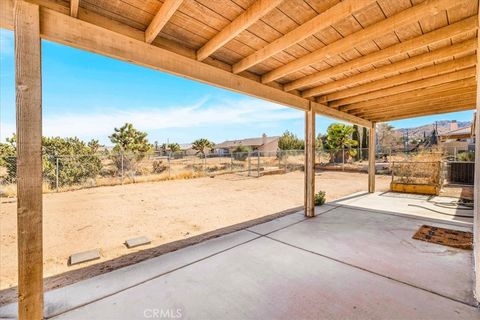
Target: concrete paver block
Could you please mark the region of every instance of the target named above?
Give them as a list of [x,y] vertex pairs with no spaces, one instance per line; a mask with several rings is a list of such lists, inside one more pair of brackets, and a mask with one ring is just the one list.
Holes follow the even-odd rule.
[[100,258],[100,250],[98,249],[94,249],[92,250],[86,251],[78,253],[71,255],[69,259],[69,263],[70,265],[74,265],[90,261],[95,260]]
[[134,248],[139,246],[146,245],[151,243],[150,239],[144,236],[142,236],[140,237],[132,238],[125,241],[125,244],[127,248]]

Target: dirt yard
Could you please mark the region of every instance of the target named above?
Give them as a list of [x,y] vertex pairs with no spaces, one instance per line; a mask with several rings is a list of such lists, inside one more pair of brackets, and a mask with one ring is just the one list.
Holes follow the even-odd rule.
[[[148,236],[152,241],[151,245],[137,248],[140,250],[192,236],[303,205],[303,172],[294,172],[286,174],[251,178],[234,175],[218,176],[214,178],[201,178],[190,180],[178,180],[96,188],[60,193],[44,194],[44,276],[46,277],[89,265],[67,266],[67,260],[71,254],[100,247],[102,258],[89,264],[92,264],[111,259],[135,251],[127,248],[123,245],[126,239],[141,236]],[[0,210],[0,289],[16,286],[17,280],[16,229],[16,202],[11,199],[2,199]],[[367,189],[367,175],[359,173],[323,172],[316,175],[317,190],[325,190],[329,201],[349,194]],[[390,177],[378,175],[376,184],[379,191],[388,189]]]

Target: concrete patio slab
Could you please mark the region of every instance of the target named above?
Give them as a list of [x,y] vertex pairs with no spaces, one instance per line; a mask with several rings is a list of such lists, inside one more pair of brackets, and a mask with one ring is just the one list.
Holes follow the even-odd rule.
[[339,262],[263,237],[214,256],[116,294],[58,316],[53,319],[139,319],[152,318],[154,314],[176,316],[183,319],[342,319],[348,318],[363,319],[390,319],[394,318],[413,319],[478,319],[480,312],[475,308],[440,296]]
[[333,202],[334,205],[346,206],[370,210],[389,212],[394,212],[397,214],[403,214],[426,219],[442,220],[459,225],[471,225],[474,219],[461,216],[473,216],[473,210],[458,210],[441,207],[436,206],[433,202],[442,202],[455,200],[454,198],[438,197],[434,197],[422,195],[387,192],[377,192],[372,194],[366,193],[356,193]]
[[[473,272],[471,252],[428,243],[411,239],[412,235],[426,221],[418,217],[381,213],[364,209],[357,209],[337,204],[322,206],[317,217],[306,219],[298,212],[252,227],[213,239],[64,287],[47,292],[45,296],[45,316],[50,319],[143,319],[147,318],[218,319],[289,319],[293,318],[312,319],[324,318],[333,319],[353,318],[358,319],[480,319],[480,311],[476,308],[472,293]],[[16,318],[16,303],[0,308],[0,318]],[[466,231],[471,230],[471,226],[455,226],[432,219],[426,223]]]
[[412,239],[413,235],[423,224],[427,224],[464,231],[471,231],[471,227],[464,227],[454,226],[416,219],[343,207],[339,207],[324,214],[270,234],[269,237],[355,266],[430,291],[470,304],[475,304],[472,292],[473,288],[472,251],[457,249]]
[[[153,278],[185,266],[246,242],[250,241],[258,236],[250,232],[241,230],[218,238],[213,239],[173,252],[97,276],[76,283],[65,287],[46,292],[45,295],[45,301],[44,316],[50,317],[55,315],[102,298]],[[17,317],[17,304],[13,303],[0,307],[0,319],[6,318],[12,319]]]

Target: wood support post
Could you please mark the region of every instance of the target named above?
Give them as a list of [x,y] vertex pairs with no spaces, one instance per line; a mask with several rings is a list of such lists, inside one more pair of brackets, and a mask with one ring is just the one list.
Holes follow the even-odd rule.
[[42,126],[41,89],[41,51],[40,28],[39,6],[22,0],[17,0],[15,7],[15,48],[17,131],[17,217],[18,239],[18,313],[19,319],[43,319],[43,263],[42,240],[42,170],[41,147]]
[[315,217],[315,206],[314,202],[315,186],[315,112],[311,107],[310,111],[305,112],[306,119],[305,124],[305,180],[305,205],[304,203],[306,217]]
[[[474,126],[475,132],[475,164],[474,187],[474,213],[473,230],[474,238],[473,242],[474,270],[474,295],[476,300],[480,302],[480,93],[479,89],[480,79],[480,47],[477,47],[476,54],[477,55],[476,72],[477,89],[476,92],[476,109]],[[479,46],[480,42],[478,39],[480,35],[480,31],[477,31],[477,46]],[[477,14],[479,22],[480,20],[480,8]]]
[[369,129],[369,133],[368,154],[369,163],[368,166],[368,192],[370,193],[374,193],[375,191],[375,175],[376,167],[375,169],[376,146],[376,142],[375,133],[376,135],[375,123],[372,123],[372,125]]

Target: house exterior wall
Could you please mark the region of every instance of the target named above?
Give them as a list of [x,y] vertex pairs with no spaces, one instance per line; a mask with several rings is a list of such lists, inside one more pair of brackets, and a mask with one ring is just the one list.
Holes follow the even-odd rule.
[[258,148],[258,151],[263,152],[267,152],[272,153],[277,151],[278,149],[278,147],[279,139],[275,139],[266,144],[263,145]]

